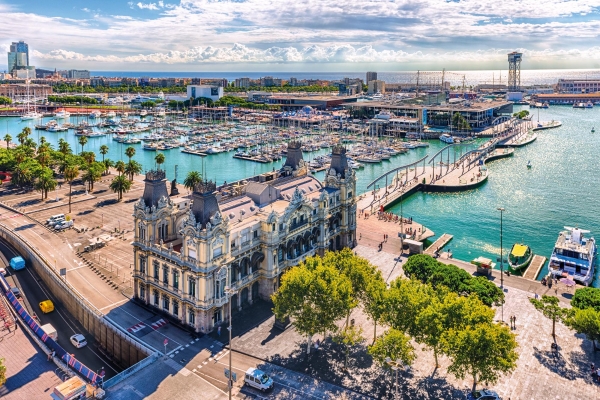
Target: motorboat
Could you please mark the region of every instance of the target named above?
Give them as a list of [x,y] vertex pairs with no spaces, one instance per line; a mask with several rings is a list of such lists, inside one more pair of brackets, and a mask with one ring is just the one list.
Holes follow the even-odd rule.
[[95,110],[90,113],[89,118],[93,119],[98,118],[100,118],[102,114],[101,113],[100,111],[96,110]]
[[450,144],[454,143],[454,138],[449,134],[443,133],[445,134],[440,135],[439,139],[443,142],[446,143]]
[[554,277],[563,278],[568,278],[572,276],[573,281],[589,286],[593,280],[597,248],[593,237],[584,237],[591,231],[578,228],[564,227],[565,230],[560,232],[551,255],[549,263],[549,271]]
[[509,266],[512,270],[517,271],[523,269],[529,265],[533,257],[533,253],[528,245],[515,243],[512,248],[509,254],[508,261]]
[[61,108],[57,110],[54,115],[56,119],[65,119],[70,117],[70,113],[65,109],[63,108]]

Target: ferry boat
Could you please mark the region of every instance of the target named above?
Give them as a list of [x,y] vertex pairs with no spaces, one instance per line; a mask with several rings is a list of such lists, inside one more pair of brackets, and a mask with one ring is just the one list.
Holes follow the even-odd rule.
[[549,269],[551,274],[556,277],[567,277],[572,274],[573,280],[587,286],[591,283],[594,277],[595,260],[597,248],[593,237],[585,238],[583,236],[591,231],[577,228],[568,227],[564,227],[565,231],[560,232],[552,253],[549,264]]
[[454,143],[454,138],[449,134],[442,134],[439,139],[443,142],[446,143],[450,144]]
[[533,258],[533,253],[528,245],[515,243],[510,251],[508,259],[509,263],[509,268],[516,271],[520,270],[528,266]]

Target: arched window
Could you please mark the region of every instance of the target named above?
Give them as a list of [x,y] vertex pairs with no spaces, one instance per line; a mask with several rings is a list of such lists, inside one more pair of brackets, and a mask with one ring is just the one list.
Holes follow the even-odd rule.
[[146,240],[146,230],[144,225],[141,221],[138,225],[138,235],[140,240],[142,241]]

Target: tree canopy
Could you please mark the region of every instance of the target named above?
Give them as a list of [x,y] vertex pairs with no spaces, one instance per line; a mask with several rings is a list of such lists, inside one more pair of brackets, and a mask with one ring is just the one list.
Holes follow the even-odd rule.
[[571,306],[581,309],[585,309],[592,308],[599,312],[600,312],[600,289],[591,287],[584,287],[576,290],[571,301]]

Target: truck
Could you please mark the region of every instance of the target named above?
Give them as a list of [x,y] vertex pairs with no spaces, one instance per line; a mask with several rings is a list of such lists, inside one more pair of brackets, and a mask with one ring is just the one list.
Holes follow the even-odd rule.
[[41,328],[47,336],[51,337],[53,340],[57,342],[58,340],[58,335],[56,330],[52,325],[48,323],[49,324],[42,325]]
[[76,399],[85,398],[87,389],[86,385],[83,380],[76,376],[74,376],[54,388],[53,393],[51,393],[51,398],[55,400],[72,400]]
[[25,262],[23,258],[19,256],[15,257],[10,260],[10,265],[14,271],[19,270],[26,268],[25,267]]

